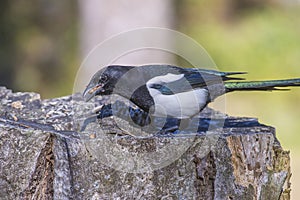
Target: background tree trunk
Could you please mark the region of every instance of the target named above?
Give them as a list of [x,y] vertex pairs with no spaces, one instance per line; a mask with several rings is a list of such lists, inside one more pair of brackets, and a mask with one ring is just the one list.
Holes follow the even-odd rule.
[[[174,28],[175,19],[174,6],[172,0],[159,1],[161,0],[150,0],[138,1],[140,0],[123,1],[111,0],[113,1],[97,0],[79,0],[80,22],[80,32],[81,30],[80,38],[81,54],[84,59],[90,51],[97,45],[116,34],[119,34],[123,32],[138,28],[147,27],[153,27]],[[119,64],[142,64],[149,61],[149,57],[148,53],[143,52],[133,56],[122,58]],[[89,69],[93,73],[99,69],[99,63],[94,63],[93,67],[89,67]],[[161,55],[155,55],[158,56],[151,59],[162,59]]]

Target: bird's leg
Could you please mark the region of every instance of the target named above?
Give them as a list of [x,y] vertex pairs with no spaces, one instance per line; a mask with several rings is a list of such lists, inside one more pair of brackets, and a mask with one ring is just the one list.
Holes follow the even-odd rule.
[[129,113],[132,121],[137,125],[141,127],[143,127],[150,124],[151,123],[151,119],[149,113],[144,111],[144,110],[137,108],[129,107]]
[[173,125],[173,126],[165,128],[162,128],[159,132],[160,134],[164,134],[169,132],[173,132],[172,133],[178,130],[179,129],[178,125]]
[[106,104],[108,105],[103,105],[95,108],[94,110],[97,115],[97,118],[100,119],[101,119],[113,116],[112,107],[112,105],[110,104]]
[[[127,122],[131,125],[137,128],[141,128],[146,126],[150,124],[151,122],[150,115],[145,111],[135,106],[132,106],[128,105],[121,101],[117,101],[112,104],[103,105],[98,109],[94,109],[96,112],[98,120],[102,120],[109,117],[117,117],[117,118],[114,119],[115,121],[119,118],[126,121]],[[114,125],[117,126],[126,133],[123,134],[132,135],[131,133],[127,131],[122,128],[117,123]]]
[[177,129],[182,130],[183,130],[189,127],[191,120],[190,118],[182,118],[184,119],[180,119],[180,121],[179,128]]
[[176,118],[168,116],[165,118],[157,118],[154,120],[153,121],[155,127],[161,127],[158,131],[157,133],[160,134],[173,133],[179,129],[180,120]]

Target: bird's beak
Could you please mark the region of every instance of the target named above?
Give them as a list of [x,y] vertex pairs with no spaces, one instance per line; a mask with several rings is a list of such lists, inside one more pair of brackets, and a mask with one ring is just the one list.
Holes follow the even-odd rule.
[[93,87],[90,87],[88,86],[83,93],[83,97],[86,102],[87,102],[93,98],[96,94],[97,91],[102,90],[104,89],[102,87],[104,86],[101,84],[99,84]]

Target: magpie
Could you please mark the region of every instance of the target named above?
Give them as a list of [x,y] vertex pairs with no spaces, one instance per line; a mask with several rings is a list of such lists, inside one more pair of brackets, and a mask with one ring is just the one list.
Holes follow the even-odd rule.
[[181,119],[186,119],[191,118],[199,113],[211,102],[223,94],[235,91],[263,91],[284,90],[283,87],[296,86],[300,86],[300,78],[281,80],[255,81],[246,81],[242,78],[237,77],[233,77],[234,75],[245,74],[245,72],[224,72],[213,70],[193,68],[185,68],[169,65],[154,65],[132,66],[110,65],[100,70],[92,77],[83,94],[84,99],[87,101],[98,95],[102,96],[106,95],[117,94],[127,99],[143,111],[157,117],[171,117]]

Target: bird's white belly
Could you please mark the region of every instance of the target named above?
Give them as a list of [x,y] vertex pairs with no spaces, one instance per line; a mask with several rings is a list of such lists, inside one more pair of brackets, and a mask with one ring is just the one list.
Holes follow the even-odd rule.
[[172,95],[164,95],[160,93],[157,94],[153,96],[154,102],[154,114],[152,115],[162,117],[170,116],[178,118],[188,118],[193,116],[200,112],[200,111],[206,104],[208,96],[208,93],[206,89],[197,89],[189,91]]

